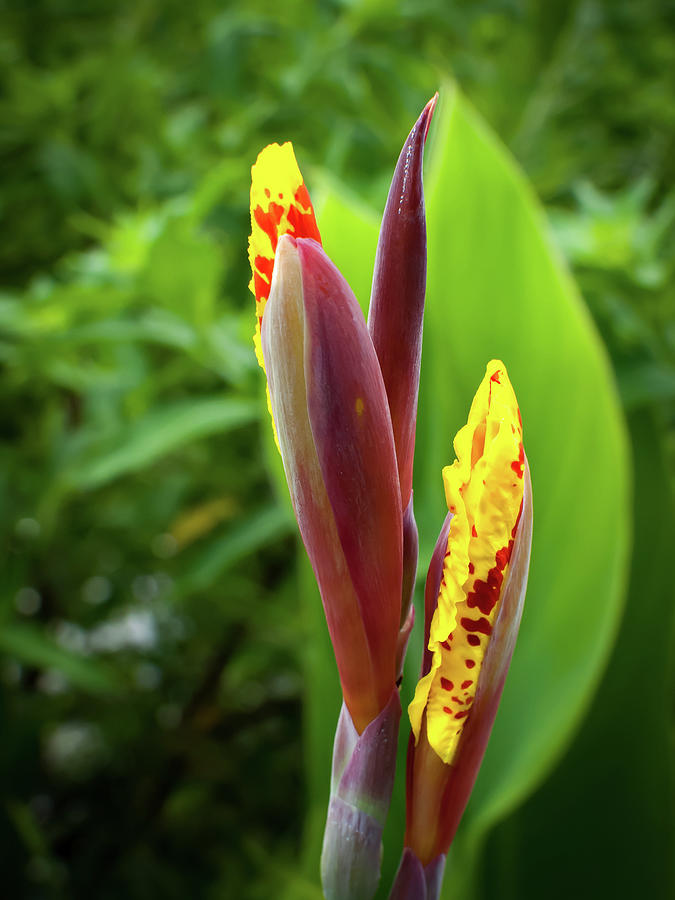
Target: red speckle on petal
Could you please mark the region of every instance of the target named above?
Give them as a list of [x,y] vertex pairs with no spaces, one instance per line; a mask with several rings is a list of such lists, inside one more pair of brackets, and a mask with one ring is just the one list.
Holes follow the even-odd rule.
[[517,518],[512,530],[511,535],[514,539],[516,534],[522,512],[523,507],[522,500],[521,502]]
[[455,719],[461,719],[468,715],[469,711],[468,710],[464,710],[455,714]]
[[473,682],[472,680],[466,680],[462,682],[461,687],[464,691],[465,690],[474,683]]
[[[256,271],[254,274],[254,289],[257,297],[268,299],[270,286]],[[259,315],[259,322],[262,323],[262,317]]]
[[513,544],[513,540],[511,540],[507,546],[497,551],[496,556],[496,563],[498,568],[503,571],[508,563],[512,552]]
[[452,649],[450,643],[446,640],[441,643],[441,646],[445,649],[449,651]]
[[465,617],[463,617],[460,621],[461,626],[467,631],[472,632],[478,632],[486,635],[490,635],[492,631],[492,627],[487,619],[483,617],[477,620],[475,620]]
[[499,588],[503,580],[503,575],[499,568],[496,566],[489,570],[488,574],[487,583],[491,588]]
[[441,685],[444,690],[451,691],[454,687],[453,682],[448,679],[444,677],[441,677]]
[[[258,301],[266,300],[269,296],[274,264],[274,259],[261,256],[254,257],[254,271],[253,269],[255,295]],[[259,317],[260,323],[263,317]]]
[[274,265],[274,259],[261,256],[255,256],[254,263],[255,267],[258,272],[266,277],[269,285],[271,281]]
[[500,373],[498,369],[490,378],[491,382],[495,382],[496,383],[501,384],[499,377]]
[[474,646],[480,646],[480,639],[478,635],[474,634],[468,634],[467,639],[469,645]]
[[466,667],[470,669],[476,666],[475,660],[469,659],[465,661],[465,663]]
[[444,712],[450,715],[452,715],[452,709],[446,706],[444,706],[443,709]]
[[256,256],[254,260],[254,285],[256,298],[259,300],[269,298],[274,263],[274,259],[260,256]]
[[474,564],[471,562],[469,562],[468,568],[469,574],[474,574],[475,570]]
[[311,238],[321,243],[321,240],[308,192],[305,185],[303,183],[294,194],[294,204],[289,207],[287,215],[289,225],[297,236]]
[[266,213],[260,206],[255,208],[254,213],[255,220],[259,227],[266,233],[270,240],[274,253],[276,250],[278,239],[278,226],[284,212],[284,207],[276,203],[271,202]]
[[516,474],[519,478],[523,478],[524,454],[524,449],[522,443],[521,443],[519,451],[519,456],[518,460],[511,463],[511,468]]
[[475,525],[476,524],[472,525],[472,535],[475,539],[476,538],[478,537]]
[[489,573],[487,582],[479,579],[474,583],[473,590],[468,593],[466,602],[468,607],[472,608],[476,607],[485,615],[489,615],[499,599],[501,585],[503,578],[503,574],[496,568],[492,568]]

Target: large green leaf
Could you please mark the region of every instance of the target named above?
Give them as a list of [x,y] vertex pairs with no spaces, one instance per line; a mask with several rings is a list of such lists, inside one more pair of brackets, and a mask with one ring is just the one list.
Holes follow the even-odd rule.
[[[483,897],[514,900],[529,896],[529,885],[545,885],[546,900],[646,897],[675,898],[675,859],[672,852],[675,817],[671,791],[665,786],[673,784],[672,713],[675,608],[671,591],[663,589],[672,579],[672,539],[675,523],[667,487],[669,476],[653,411],[643,410],[629,417],[635,474],[633,562],[625,613],[611,659],[580,731],[561,763],[532,797],[493,831],[488,849],[491,864],[483,870]],[[625,727],[628,710],[639,710],[639,728]],[[603,864],[609,859],[620,864]]]
[[[547,226],[531,190],[512,160],[458,92],[447,91],[438,113],[429,150],[426,181],[429,251],[428,287],[416,453],[415,498],[425,560],[445,513],[440,469],[453,459],[452,438],[464,421],[488,360],[496,356],[505,362],[520,402],[533,481],[535,518],[532,568],[521,633],[490,744],[466,817],[460,846],[475,846],[487,829],[527,796],[552,767],[569,742],[593,694],[612,645],[620,617],[630,536],[627,440],[610,369],[600,341],[570,277],[550,241]],[[319,222],[326,247],[364,304],[370,290],[365,275],[374,256],[377,229],[363,212],[330,195],[324,199]],[[406,676],[409,690],[416,677],[420,647],[410,650]]]

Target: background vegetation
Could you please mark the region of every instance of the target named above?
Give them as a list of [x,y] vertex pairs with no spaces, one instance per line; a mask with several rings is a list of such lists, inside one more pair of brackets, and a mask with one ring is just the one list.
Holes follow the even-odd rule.
[[[249,168],[261,145],[291,138],[310,183],[325,184],[328,231],[331,194],[354,197],[354,206],[381,211],[395,157],[411,123],[434,90],[451,76],[512,152],[544,204],[557,245],[566,256],[610,358],[630,432],[634,501],[622,514],[632,527],[633,545],[620,628],[609,622],[600,683],[591,677],[582,711],[559,737],[547,766],[455,869],[465,898],[672,896],[672,510],[675,398],[675,5],[667,0],[420,2],[200,2],[5,0],[0,34],[3,292],[0,297],[2,564],[0,603],[0,851],[4,895],[14,898],[316,897],[316,849],[328,764],[317,751],[330,737],[318,706],[335,693],[335,674],[276,468],[253,350],[247,256]],[[567,496],[571,529],[591,545],[588,490]],[[425,416],[425,441],[447,441],[459,423]],[[569,601],[591,616],[600,594],[589,588]],[[556,663],[541,652],[530,678],[542,678]],[[560,583],[579,561],[565,557],[550,577]],[[551,467],[567,458],[564,445],[549,449]]]

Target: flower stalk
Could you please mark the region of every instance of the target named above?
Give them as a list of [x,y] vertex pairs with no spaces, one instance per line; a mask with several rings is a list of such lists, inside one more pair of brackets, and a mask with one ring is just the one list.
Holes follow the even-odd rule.
[[336,900],[367,900],[373,896],[379,883],[382,848],[382,833],[388,812],[394,780],[398,733],[401,710],[398,690],[394,689],[386,706],[359,736],[344,703],[340,714],[334,746],[330,797],[321,862],[321,875],[325,895]]

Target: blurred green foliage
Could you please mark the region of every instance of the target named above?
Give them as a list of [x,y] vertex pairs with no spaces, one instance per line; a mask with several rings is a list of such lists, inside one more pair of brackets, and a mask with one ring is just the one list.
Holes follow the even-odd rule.
[[[290,897],[316,897],[316,798],[323,773],[309,754],[317,695],[305,691],[308,670],[335,691],[330,653],[316,607],[298,599],[311,591],[285,498],[273,489],[274,456],[251,339],[252,319],[246,256],[249,166],[269,140],[292,139],[311,186],[323,174],[374,209],[381,210],[396,154],[419,109],[447,75],[452,75],[522,164],[541,200],[610,355],[628,419],[633,450],[635,543],[625,616],[603,681],[575,739],[550,777],[494,830],[477,864],[472,897],[672,896],[673,752],[668,710],[673,684],[671,564],[675,396],[675,4],[667,0],[407,2],[341,0],[273,2],[46,0],[5,0],[0,28],[3,273],[0,299],[2,562],[0,650],[0,841],[4,896],[19,898]],[[584,498],[570,496],[570,528],[584,529]],[[459,422],[439,422],[440,440],[448,440]]]

